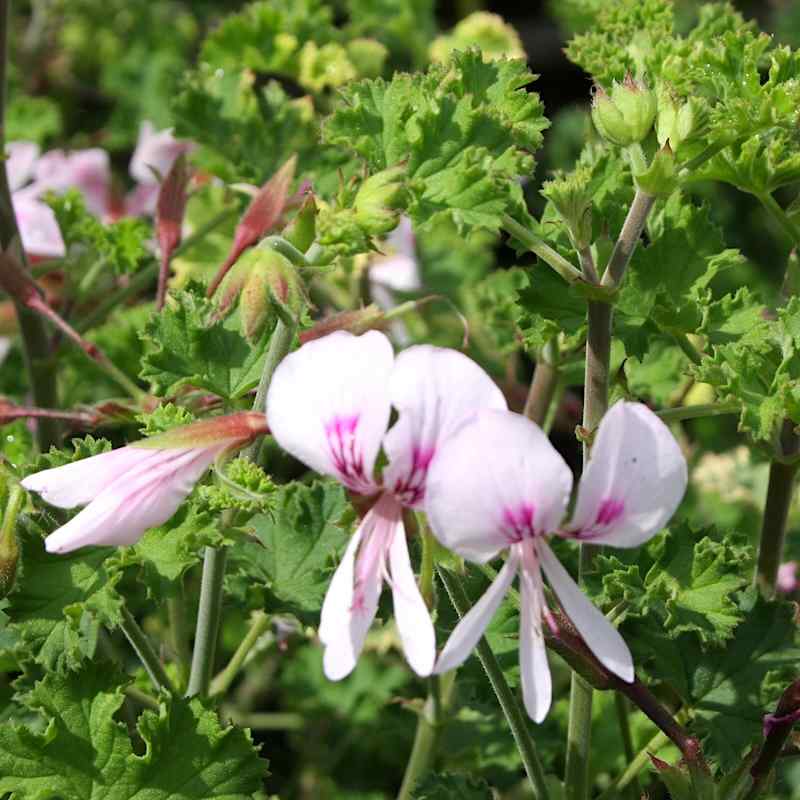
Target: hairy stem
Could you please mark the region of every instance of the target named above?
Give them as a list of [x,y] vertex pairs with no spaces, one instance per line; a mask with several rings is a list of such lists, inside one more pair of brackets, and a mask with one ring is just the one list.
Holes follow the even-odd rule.
[[552,268],[568,283],[583,282],[584,278],[580,270],[563,257],[541,239],[506,214],[503,219],[503,225],[507,232],[523,244],[538,257]]
[[[626,761],[629,765],[633,762],[635,755],[630,727],[629,712],[628,705],[625,697],[615,692],[614,700]],[[630,800],[639,800],[641,794],[641,790],[639,786],[638,780],[635,776],[625,791]]]
[[[757,586],[766,598],[775,596],[778,569],[782,560],[787,521],[798,467],[797,463],[785,464],[779,459],[774,459],[770,466],[766,503],[762,523],[755,580]],[[781,439],[781,456],[789,456],[797,454],[800,450],[800,438],[794,432],[794,424],[787,419],[784,423]]]
[[[33,312],[15,299],[15,305],[23,347],[26,369],[29,378],[34,404],[41,407],[54,409],[58,407],[55,365],[51,355],[49,339],[44,322]],[[28,267],[23,250],[12,204],[5,161],[4,157],[0,162],[0,245],[4,251],[15,241],[18,246],[16,255],[24,267]],[[5,152],[4,117],[6,101],[6,76],[8,53],[8,35],[10,0],[0,0],[0,154]],[[36,438],[39,448],[44,451],[60,442],[61,426],[58,420],[51,418],[44,418],[37,421]]]
[[559,377],[557,358],[556,343],[552,342],[543,348],[536,365],[534,374],[527,397],[523,414],[541,427],[543,427],[554,399],[558,385]]
[[800,244],[800,229],[786,213],[774,198],[771,193],[757,194],[758,199],[770,215],[786,234],[794,245]]
[[[584,470],[590,457],[590,440],[606,411],[608,398],[610,351],[613,310],[610,305],[591,300],[588,305],[588,323],[585,376],[583,426],[589,434],[589,441],[584,443]],[[592,700],[592,687],[579,675],[573,672],[570,693],[570,709],[567,738],[567,747],[564,783],[568,800],[586,800],[589,792],[589,771],[591,736]],[[596,547],[588,544],[580,544],[579,583],[583,583],[586,573],[591,570],[593,558]]]
[[437,743],[443,720],[443,714],[449,704],[454,685],[455,671],[441,676],[433,676],[429,679],[431,687],[423,709],[420,713],[411,754],[407,763],[397,800],[411,800],[414,789],[419,780],[430,768],[435,756]]
[[[213,669],[220,624],[224,577],[227,558],[227,548],[205,547],[195,640],[189,681],[186,696],[207,695]],[[229,513],[223,512],[222,525],[226,527],[229,520]]]
[[668,737],[660,730],[647,744],[630,762],[620,777],[615,781],[599,796],[598,800],[616,800],[620,793],[635,782],[638,775],[646,766],[649,760],[650,754],[656,751],[669,741]]
[[[486,639],[482,637],[476,648],[476,652],[510,727],[531,785],[535,800],[550,800],[543,768],[539,759],[535,744],[526,723],[525,715],[517,700],[509,688],[498,662]],[[462,583],[456,574],[437,566],[437,572],[459,617],[463,617],[470,609],[470,604]]]
[[270,623],[270,617],[263,611],[255,611],[252,616],[249,630],[226,666],[214,679],[211,684],[210,691],[211,696],[222,694],[226,692],[246,661],[247,657],[261,636],[268,630]]
[[609,287],[618,287],[621,283],[628,265],[642,234],[649,214],[655,201],[655,197],[639,189],[637,190],[622,229],[616,242],[602,280],[603,285]]
[[774,714],[768,715],[765,720],[765,739],[757,758],[750,770],[750,775],[753,782],[749,792],[744,800],[755,800],[763,791],[777,759],[780,755],[787,740],[800,715],[800,679],[790,685],[783,693],[779,701]]
[[149,677],[156,689],[174,693],[174,688],[149,640],[127,608],[122,606],[122,620],[120,624],[120,628],[132,646],[147,672]]
[[167,599],[167,611],[168,615],[170,644],[173,652],[180,677],[181,686],[185,686],[188,680],[191,655],[189,647],[187,623],[185,609],[185,602],[182,578],[178,578],[176,595]]
[[715,416],[734,414],[738,413],[741,407],[738,403],[732,402],[727,403],[716,403],[681,406],[674,408],[664,409],[656,412],[657,416],[662,419],[665,423],[669,423],[692,419]]

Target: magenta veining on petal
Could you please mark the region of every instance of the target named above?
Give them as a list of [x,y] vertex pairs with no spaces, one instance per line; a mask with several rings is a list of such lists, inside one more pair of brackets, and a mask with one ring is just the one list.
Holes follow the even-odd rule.
[[358,447],[356,432],[360,418],[358,414],[346,416],[336,416],[325,425],[325,430],[333,463],[343,482],[350,488],[357,491],[364,489],[368,484],[364,474],[363,454]]
[[623,501],[615,498],[606,498],[600,504],[595,521],[595,525],[608,525],[614,522],[620,518],[624,512],[625,505]]
[[412,463],[409,472],[403,477],[396,480],[392,490],[394,494],[402,503],[412,506],[421,502],[424,498],[428,469],[435,454],[435,448],[415,445],[412,450]]
[[535,515],[535,506],[531,503],[527,502],[523,502],[515,508],[507,507],[503,508],[502,517],[503,531],[507,539],[511,544],[535,537],[534,521]]

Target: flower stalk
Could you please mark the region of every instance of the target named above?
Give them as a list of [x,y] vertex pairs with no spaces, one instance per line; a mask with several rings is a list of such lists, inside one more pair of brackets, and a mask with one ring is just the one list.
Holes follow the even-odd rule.
[[154,686],[159,691],[164,690],[170,693],[174,693],[174,688],[150,642],[126,606],[123,605],[121,611],[122,617],[120,628],[137,654]]
[[212,681],[209,692],[212,697],[226,692],[241,669],[253,648],[260,638],[269,628],[271,619],[264,611],[257,611],[252,614],[249,630],[240,643],[227,665]]
[[[47,331],[40,317],[14,298],[23,346],[26,368],[35,405],[48,408],[58,408],[56,376]],[[12,205],[5,159],[0,161],[0,246],[5,251],[15,242],[20,243],[20,235]],[[0,0],[0,152],[5,150],[4,129],[4,116],[6,101],[6,76],[8,53],[8,35],[10,0]],[[59,420],[46,418],[37,421],[36,438],[40,450],[45,451],[60,442],[61,428]],[[19,246],[19,255],[23,262],[23,267],[27,267],[24,254]]]

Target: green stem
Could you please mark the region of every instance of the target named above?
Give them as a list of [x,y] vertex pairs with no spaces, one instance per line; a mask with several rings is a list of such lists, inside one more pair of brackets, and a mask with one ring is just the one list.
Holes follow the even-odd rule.
[[150,642],[126,606],[122,606],[120,628],[132,646],[157,690],[165,690],[174,694],[174,688]]
[[647,171],[648,165],[644,152],[640,143],[636,142],[628,146],[627,152],[630,162],[632,173],[634,177]]
[[686,334],[675,334],[673,337],[676,343],[687,357],[696,365],[700,365],[703,357],[701,352],[695,347]]
[[229,710],[226,715],[231,721],[240,726],[260,730],[297,731],[303,730],[307,724],[301,714],[288,712],[261,712],[245,713],[234,710]]
[[[618,693],[614,694],[616,712],[618,719],[625,757],[628,764],[632,763],[635,757],[630,725],[628,704],[626,698]],[[638,784],[638,779],[634,778],[629,787],[627,787],[626,792],[629,796],[629,800],[639,800],[641,794],[641,790]]]
[[726,403],[715,403],[691,405],[665,409],[656,412],[657,416],[662,419],[665,423],[669,423],[692,419],[715,416],[734,414],[739,412],[741,408],[740,404],[733,402]]
[[756,194],[756,196],[763,206],[790,239],[793,245],[800,243],[800,229],[791,219],[781,207],[774,198],[771,193]]
[[425,602],[429,609],[433,609],[434,603],[434,574],[435,564],[434,553],[436,545],[432,534],[425,523],[424,525],[419,525],[422,547],[422,554],[419,583],[420,591]]
[[[227,558],[227,548],[205,547],[195,640],[188,686],[186,693],[187,697],[207,695],[213,668],[220,625],[224,578]],[[225,511],[222,516],[222,525],[227,526],[229,515]]]
[[[766,598],[771,598],[775,596],[778,569],[782,560],[787,521],[794,488],[794,483],[798,468],[798,463],[784,463],[778,459],[774,459],[770,466],[766,503],[762,523],[755,583]],[[793,423],[787,420],[784,424],[782,439],[782,455],[794,455],[800,450],[800,442],[793,430]]]
[[621,283],[628,265],[646,224],[647,218],[655,202],[655,197],[641,190],[637,189],[634,199],[613,250],[602,280],[602,286],[617,288]]
[[[520,754],[521,759],[529,779],[535,800],[549,800],[549,792],[547,788],[544,771],[538,756],[535,744],[526,723],[525,715],[507,683],[497,660],[486,639],[482,637],[476,648],[476,652],[508,723]],[[450,599],[460,618],[470,611],[470,603],[461,581],[457,575],[437,565],[437,572],[444,585]]]
[[664,745],[669,742],[669,737],[659,730],[647,744],[629,763],[622,775],[607,788],[597,800],[613,800],[623,791],[634,782],[639,774],[647,765],[650,754],[656,751]]
[[443,713],[449,704],[454,684],[455,671],[441,676],[431,676],[430,681],[431,687],[423,709],[419,716],[412,752],[407,763],[401,786],[396,800],[412,800],[414,789],[420,778],[429,770],[435,756],[437,743],[441,729]]
[[[29,378],[34,404],[40,407],[58,409],[56,371],[50,348],[50,342],[43,320],[15,299],[15,305],[23,347],[26,369]],[[4,250],[16,242],[17,257],[24,267],[29,268],[20,243],[20,236],[11,202],[5,159],[0,159],[0,246]],[[8,55],[8,37],[10,0],[0,0],[0,154],[5,152],[4,121],[6,101],[6,75]],[[61,426],[58,420],[50,418],[36,421],[36,439],[40,450],[45,451],[61,442]]]
[[507,232],[523,244],[533,253],[557,272],[567,283],[585,282],[581,271],[558,253],[541,239],[511,217],[506,214],[503,218],[503,226]]
[[268,630],[270,623],[270,617],[263,611],[253,612],[249,630],[237,648],[226,667],[215,677],[211,684],[210,691],[211,696],[224,694],[228,689],[244,664],[249,654],[261,636]]
[[559,379],[559,372],[554,351],[557,346],[554,341],[543,347],[536,365],[534,374],[527,397],[523,414],[542,428],[547,417],[555,395]]
[[177,584],[176,595],[167,599],[167,608],[169,627],[170,642],[180,676],[181,685],[185,686],[189,676],[189,667],[191,659],[191,652],[189,647],[187,623],[185,609],[185,602],[183,586],[183,581],[179,578]]
[[[227,555],[226,548],[205,548],[195,640],[187,696],[206,695],[209,689],[213,667],[220,624],[224,577]],[[294,327],[279,319],[273,332],[253,406],[253,410],[263,410],[269,385],[277,366],[290,350],[294,334]],[[242,455],[253,462],[257,454],[259,443],[255,442]],[[224,512],[220,523],[225,527],[230,523],[230,513]]]

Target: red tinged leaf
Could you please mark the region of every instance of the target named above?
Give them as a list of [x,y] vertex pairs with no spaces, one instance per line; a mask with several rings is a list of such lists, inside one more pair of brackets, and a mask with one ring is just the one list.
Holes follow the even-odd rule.
[[164,304],[170,261],[173,253],[181,241],[182,225],[187,203],[187,187],[192,173],[187,163],[185,154],[181,154],[174,162],[167,175],[161,184],[156,205],[156,233],[161,256],[161,264],[156,302],[156,308],[160,310]]

